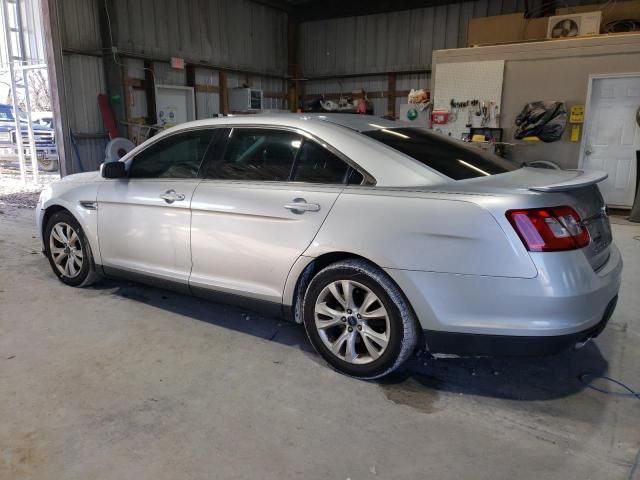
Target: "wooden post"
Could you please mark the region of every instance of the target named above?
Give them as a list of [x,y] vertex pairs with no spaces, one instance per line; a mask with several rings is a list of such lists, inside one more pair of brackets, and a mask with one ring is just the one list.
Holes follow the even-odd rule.
[[219,95],[220,113],[225,114],[229,114],[228,105],[228,93],[227,76],[227,72],[223,71],[219,71]]
[[147,105],[147,122],[151,125],[158,123],[156,106],[154,66],[153,62],[149,60],[145,60],[144,63],[145,82],[144,86]]
[[[125,63],[121,68],[122,85],[124,92],[123,100],[124,104],[124,121],[127,123],[131,121],[131,91],[129,83],[129,76],[128,67]],[[127,138],[132,139],[134,135],[131,125],[127,125],[126,129],[127,133]]]
[[[110,32],[114,33],[113,41],[117,46],[118,40],[116,34],[118,31],[118,16],[114,15],[115,9],[115,0],[107,0],[104,2],[98,2],[98,12],[100,24],[100,34],[102,47],[105,53],[102,57],[104,67],[106,87],[107,91],[102,93],[106,93],[109,98],[111,108],[116,120],[116,125],[120,136],[125,136],[129,131],[122,122],[128,121],[129,117],[128,113],[129,105],[127,98],[129,94],[127,86],[128,78],[124,75],[119,63],[126,63],[125,58],[112,54],[111,36]],[[110,17],[107,17],[107,11],[105,7],[111,12]]]
[[[195,67],[194,65],[189,65],[189,63],[186,67],[186,86],[194,88],[194,97],[197,97]],[[197,102],[195,101],[195,110],[194,114],[196,119],[198,119]]]
[[298,52],[297,48],[298,44],[298,34],[299,24],[298,20],[292,17],[292,15],[288,15],[287,33],[288,59],[288,76],[290,77],[288,89],[288,102],[289,110],[293,112],[297,112],[298,101],[300,90],[299,81],[294,79],[299,78],[298,63]]
[[388,76],[388,93],[387,110],[386,114],[390,114],[394,119],[396,116],[396,88],[397,74],[391,72]]

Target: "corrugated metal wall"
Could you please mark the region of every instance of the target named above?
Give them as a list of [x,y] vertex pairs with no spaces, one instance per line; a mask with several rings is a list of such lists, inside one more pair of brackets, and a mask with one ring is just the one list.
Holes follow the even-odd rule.
[[[432,50],[465,47],[468,23],[471,18],[513,13],[524,10],[524,0],[477,0],[432,7],[381,14],[308,22],[302,23],[300,31],[299,60],[302,75],[309,76],[428,69],[431,64]],[[569,6],[591,3],[595,0],[563,0],[561,4]],[[532,12],[539,11],[543,0],[531,0],[530,7]]]
[[286,13],[246,0],[114,0],[115,12],[110,13],[114,20],[114,37],[119,48],[125,51],[160,58],[175,56],[183,57],[195,63],[202,60],[210,63],[235,69],[277,74],[286,74]]
[[429,69],[431,62],[432,50],[465,46],[468,21],[472,18],[520,11],[524,10],[524,0],[478,0],[468,2],[389,13],[302,23],[300,33],[299,60],[303,76]]
[[[431,68],[431,59],[433,50],[455,48],[466,46],[468,22],[471,18],[513,13],[524,10],[524,0],[477,0],[440,6],[372,15],[306,22],[300,26],[299,64],[302,77],[341,75],[359,73],[378,73],[398,71],[427,70]],[[364,76],[342,80],[331,79],[304,82],[305,94],[315,94],[343,92],[347,93],[363,88],[368,91],[387,90],[387,77]],[[430,87],[430,75],[425,73],[397,76],[396,90]],[[386,114],[387,99],[373,99],[375,115]],[[569,6],[592,3],[594,0],[562,0]],[[538,11],[544,0],[529,1],[532,13]],[[405,100],[398,98],[396,102],[396,111]]]
[[[246,0],[109,0],[113,39],[121,53],[117,60],[127,65],[129,79],[145,79],[143,60],[127,58],[127,54],[167,60],[172,56],[182,57],[192,63],[204,62],[228,68],[283,76],[287,70],[286,38],[287,18],[283,12]],[[64,56],[64,73],[67,103],[64,107],[70,128],[76,134],[97,133],[105,131],[97,103],[97,94],[107,92],[104,70],[104,59],[98,56],[72,54],[72,51],[100,53],[102,45],[98,7],[102,5],[102,0],[57,0]],[[103,160],[106,139],[78,139],[76,143],[78,154],[72,151],[74,171],[96,169]],[[186,85],[186,71],[171,69],[166,61],[153,61],[156,82],[160,84]],[[206,118],[220,112],[219,93],[198,91],[196,95],[197,118]],[[285,81],[252,73],[248,78],[251,86],[261,88],[266,92],[286,92]],[[132,88],[131,119],[147,117],[147,102],[144,90]],[[218,87],[218,71],[208,68],[196,68],[196,84]],[[283,98],[265,97],[265,109],[287,108]],[[247,75],[229,73],[229,88],[246,83]]]

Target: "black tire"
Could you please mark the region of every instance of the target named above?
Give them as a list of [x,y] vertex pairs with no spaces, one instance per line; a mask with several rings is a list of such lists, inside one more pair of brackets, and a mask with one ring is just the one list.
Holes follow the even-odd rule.
[[40,168],[44,171],[50,172],[54,172],[58,170],[59,166],[59,164],[58,160],[52,159],[39,159],[38,162]]
[[[75,287],[85,287],[94,283],[100,279],[100,275],[96,269],[90,245],[82,228],[77,220],[67,211],[60,211],[53,214],[49,219],[45,228],[44,237],[45,252],[54,273],[58,279],[67,285]],[[52,242],[55,248],[59,248],[65,245],[56,239],[53,231],[55,226],[68,225],[77,235],[77,242],[74,243],[82,248],[78,249],[82,254],[82,260],[80,268],[73,274],[62,272],[56,263],[51,250]],[[75,262],[74,268],[78,266]],[[54,237],[52,241],[52,234]]]
[[[419,335],[418,323],[412,310],[401,291],[385,272],[369,262],[359,259],[349,259],[332,264],[317,273],[309,284],[303,299],[303,323],[311,343],[319,354],[337,371],[359,379],[368,380],[382,377],[396,370],[415,350]],[[390,328],[386,335],[387,341],[385,349],[380,351],[378,357],[370,356],[365,364],[356,364],[339,357],[347,354],[334,354],[322,338],[316,325],[316,303],[321,295],[325,295],[331,283],[349,280],[355,288],[353,294],[354,302],[360,285],[376,296],[378,301],[377,305],[382,305],[386,313],[384,330]],[[364,330],[360,332],[355,330],[368,326],[354,323],[367,320],[357,320],[352,316],[348,316],[346,324],[333,326],[337,331],[333,336],[339,338],[354,321],[351,331],[357,333],[353,350],[361,349],[363,357],[367,358]],[[327,304],[326,298],[331,298],[326,295],[320,302]],[[347,349],[347,340],[343,340]],[[363,290],[360,296],[366,295]]]

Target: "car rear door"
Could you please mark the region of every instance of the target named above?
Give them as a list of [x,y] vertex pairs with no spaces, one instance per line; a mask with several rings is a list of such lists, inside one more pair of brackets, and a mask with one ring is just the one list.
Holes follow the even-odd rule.
[[203,180],[198,186],[193,196],[191,238],[193,267],[189,283],[193,291],[203,289],[252,297],[257,300],[280,303],[287,275],[296,260],[310,244],[343,188],[350,170],[347,164],[324,146],[294,131],[264,128],[234,128],[230,134],[226,149],[216,158],[210,158]]
[[98,230],[100,251],[105,271],[116,273],[130,272],[181,283],[186,287],[191,269],[190,232],[191,213],[190,204],[193,193],[200,180],[198,173],[205,153],[217,134],[212,129],[198,129],[181,132],[162,138],[136,155],[128,164],[128,178],[107,180],[101,183],[98,193]]

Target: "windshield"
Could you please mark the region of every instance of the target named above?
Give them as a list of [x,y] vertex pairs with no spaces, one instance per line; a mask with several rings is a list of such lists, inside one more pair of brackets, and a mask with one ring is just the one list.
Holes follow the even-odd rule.
[[[13,108],[12,106],[0,106],[0,121],[13,121],[15,120]],[[20,120],[25,122],[28,120],[25,112],[19,110],[19,114]]]
[[507,161],[496,155],[488,153],[457,140],[419,128],[404,128],[382,129],[362,132],[363,134],[407,155],[438,172],[455,180],[461,180],[493,175],[515,170],[521,167]]

